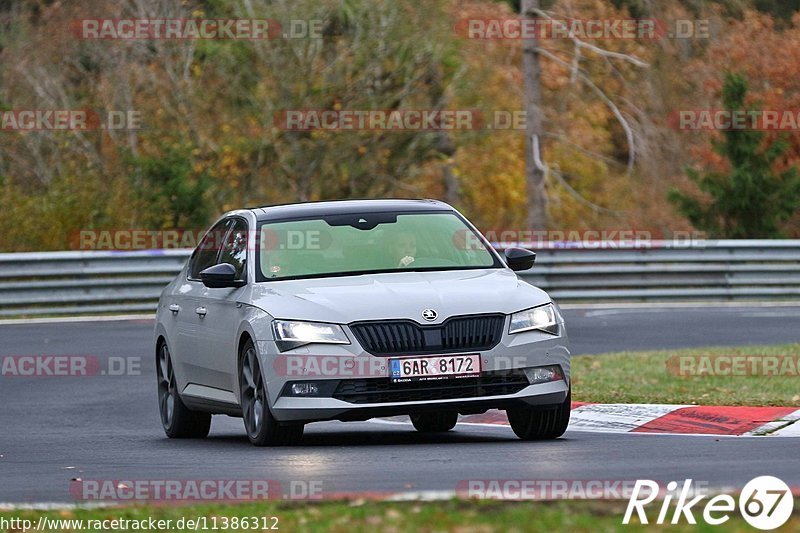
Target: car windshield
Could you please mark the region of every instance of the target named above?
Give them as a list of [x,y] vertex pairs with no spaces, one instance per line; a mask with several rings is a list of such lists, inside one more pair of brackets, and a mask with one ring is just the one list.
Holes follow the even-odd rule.
[[319,218],[265,223],[259,226],[258,281],[400,271],[429,271],[503,267],[496,256],[489,251],[480,236],[469,227],[460,216],[452,212],[431,212],[427,213],[375,213],[323,216]]

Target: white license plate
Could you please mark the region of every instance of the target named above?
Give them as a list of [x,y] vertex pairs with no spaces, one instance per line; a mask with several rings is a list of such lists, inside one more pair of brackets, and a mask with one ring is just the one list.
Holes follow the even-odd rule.
[[454,379],[459,378],[474,377],[480,374],[480,355],[474,354],[472,355],[453,355],[395,358],[389,359],[390,379],[394,382],[405,382],[429,380]]

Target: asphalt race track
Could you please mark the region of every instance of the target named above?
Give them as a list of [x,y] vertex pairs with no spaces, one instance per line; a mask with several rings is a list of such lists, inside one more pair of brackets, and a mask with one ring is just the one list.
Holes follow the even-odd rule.
[[[462,479],[631,480],[643,478],[665,481],[691,478],[714,487],[739,487],[758,475],[776,475],[792,486],[800,486],[800,462],[796,461],[797,438],[723,437],[583,433],[569,430],[565,437],[555,442],[528,443],[517,440],[509,428],[461,425],[449,434],[434,437],[417,434],[411,426],[377,422],[349,423],[321,423],[308,426],[301,447],[256,449],[248,443],[240,419],[215,417],[208,440],[176,441],[165,439],[158,420],[151,341],[152,321],[138,321],[23,324],[0,324],[0,355],[92,355],[98,357],[141,357],[141,375],[25,378],[0,375],[0,502],[72,502],[70,479],[108,480],[269,479],[281,482],[302,481],[319,483],[325,493],[360,492],[453,491]],[[569,309],[565,311],[575,354],[615,351],[714,345],[770,344],[800,342],[799,307],[721,308],[698,307],[650,309]]]
[[573,355],[592,354],[631,350],[675,349],[708,346],[734,346],[779,344],[800,342],[800,307],[659,307],[647,308],[635,307],[584,309],[568,309],[564,311]]

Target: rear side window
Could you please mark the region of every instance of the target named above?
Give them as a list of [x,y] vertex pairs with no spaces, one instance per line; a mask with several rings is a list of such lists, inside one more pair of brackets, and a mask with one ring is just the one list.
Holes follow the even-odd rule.
[[236,280],[244,280],[246,271],[247,241],[248,234],[246,221],[239,219],[234,219],[233,224],[228,233],[223,245],[219,263],[227,263],[232,265],[236,270]]
[[189,268],[189,279],[200,279],[199,275],[201,271],[218,263],[217,259],[228,228],[231,223],[230,219],[218,222],[206,235],[196,249],[191,258]]

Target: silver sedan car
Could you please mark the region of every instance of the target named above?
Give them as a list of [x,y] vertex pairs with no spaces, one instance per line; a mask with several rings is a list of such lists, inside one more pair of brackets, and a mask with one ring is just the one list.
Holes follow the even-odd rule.
[[161,422],[168,437],[206,437],[214,413],[243,418],[249,440],[257,446],[297,444],[307,423],[328,420],[350,421],[408,414],[416,430],[442,433],[454,428],[459,414],[476,414],[492,409],[506,410],[512,430],[522,439],[552,439],[564,434],[570,417],[570,354],[562,314],[546,293],[518,278],[515,272],[532,268],[536,254],[520,248],[507,248],[502,256],[454,207],[432,200],[362,200],[306,203],[237,210],[225,214],[212,226],[177,277],[163,290],[158,307],[154,341]]

